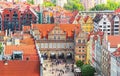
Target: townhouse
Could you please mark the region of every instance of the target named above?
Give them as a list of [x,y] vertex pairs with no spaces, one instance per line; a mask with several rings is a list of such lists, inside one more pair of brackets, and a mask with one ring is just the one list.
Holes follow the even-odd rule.
[[104,31],[102,32],[107,32],[108,35],[111,35],[112,34],[111,30],[112,32],[112,27],[111,18],[112,20],[111,15],[107,15],[103,14],[104,15],[100,14],[97,14],[93,20],[94,22],[94,30],[95,32],[99,30]]
[[112,23],[112,34],[115,35],[120,35],[120,14],[117,14],[113,16]]
[[111,56],[111,76],[119,76],[120,74],[120,47],[119,47],[115,50],[116,51],[112,53]]
[[[86,43],[87,39],[86,41],[87,33],[85,32],[81,32],[80,25],[72,24],[32,24],[31,26],[31,30],[30,32],[34,38],[35,40],[36,45],[38,46],[41,52],[43,57],[45,58],[43,59],[68,59],[81,60],[85,62],[86,58]],[[47,28],[44,28],[45,27]]]
[[76,36],[74,40],[75,40],[75,51],[74,55],[75,57],[75,61],[81,60],[82,61],[85,63],[86,63],[87,51],[87,34],[88,36],[87,32],[85,32],[81,30],[80,30],[79,34]]
[[87,64],[91,64],[94,68],[95,66],[96,71],[98,75],[101,75],[102,72],[101,67],[102,61],[101,63],[102,54],[102,50],[101,52],[102,46],[102,41],[104,34],[104,33],[100,31],[96,32],[93,31],[89,33],[91,34],[88,35],[87,50]]
[[[33,9],[27,5],[20,3],[22,4],[15,4],[4,2],[0,2],[4,5],[2,6],[6,6],[7,7],[2,7],[0,13],[1,17],[0,15],[0,22],[1,20],[0,27],[2,31],[6,30],[10,30],[9,29],[13,31],[16,30],[17,31],[22,30],[22,25],[30,25],[32,23],[37,23],[38,19],[38,17],[36,13],[35,14],[35,10],[34,12]],[[6,5],[7,4],[9,5]]]
[[[15,32],[14,34],[12,33],[8,33],[12,35],[8,35],[6,34],[6,38],[5,38],[3,46],[3,50],[0,56],[0,67],[1,65],[0,71],[1,69],[0,74],[3,76],[25,76],[23,75],[28,76],[32,75],[35,76],[42,76],[42,66],[41,55],[39,50],[37,46],[36,47],[33,39],[29,33]],[[6,33],[8,32],[4,32]]]

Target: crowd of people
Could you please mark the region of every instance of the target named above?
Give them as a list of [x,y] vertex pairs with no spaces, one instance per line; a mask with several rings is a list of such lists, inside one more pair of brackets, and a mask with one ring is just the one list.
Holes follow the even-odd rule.
[[44,70],[46,70],[49,65],[50,69],[49,71],[52,75],[53,73],[53,76],[65,76],[65,74],[71,71],[72,71],[72,65],[74,64],[70,64],[65,61],[67,60],[61,60],[53,59],[55,60],[51,60],[49,63],[51,64],[47,65],[49,64],[46,64]]

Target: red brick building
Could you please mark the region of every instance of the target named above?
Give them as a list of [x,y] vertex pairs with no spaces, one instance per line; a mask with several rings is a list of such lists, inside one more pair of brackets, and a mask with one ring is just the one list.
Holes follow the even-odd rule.
[[0,30],[6,30],[7,29],[8,30],[9,29],[13,31],[14,30],[22,30],[22,25],[30,25],[32,23],[37,23],[37,15],[30,6],[26,4],[27,5],[23,4],[25,5],[19,4],[14,4],[10,3],[11,5],[10,7],[9,3],[3,3],[3,7],[4,5],[5,7],[0,8],[1,9],[0,14],[1,14],[0,21],[2,24],[0,26],[1,27]]

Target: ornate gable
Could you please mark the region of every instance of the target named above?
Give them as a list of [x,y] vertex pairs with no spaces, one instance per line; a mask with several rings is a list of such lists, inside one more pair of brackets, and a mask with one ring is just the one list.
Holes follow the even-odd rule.
[[56,24],[52,30],[48,33],[48,39],[57,40],[62,40],[66,39],[66,34],[60,27],[60,25]]

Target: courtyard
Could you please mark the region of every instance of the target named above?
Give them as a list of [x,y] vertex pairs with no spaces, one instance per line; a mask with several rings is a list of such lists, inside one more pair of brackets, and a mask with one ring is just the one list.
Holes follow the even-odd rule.
[[51,60],[53,61],[49,60],[45,60],[44,63],[44,65],[43,76],[74,76],[74,73],[72,71],[72,61],[68,61],[64,62],[63,60]]

